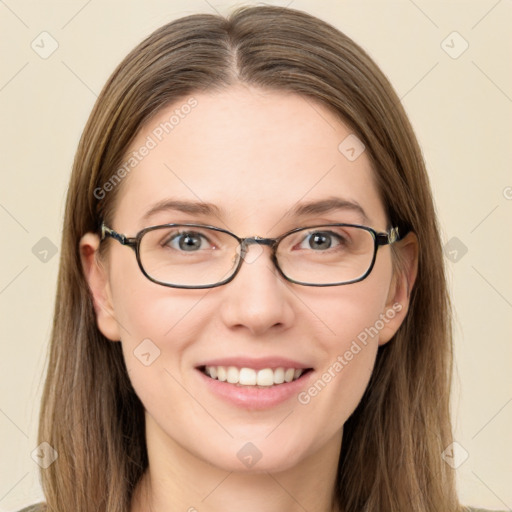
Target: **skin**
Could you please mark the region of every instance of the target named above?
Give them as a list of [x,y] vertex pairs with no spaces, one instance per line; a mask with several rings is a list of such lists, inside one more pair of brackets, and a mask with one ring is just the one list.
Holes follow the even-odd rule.
[[[99,236],[88,232],[80,242],[83,266],[94,300],[98,328],[112,343],[120,340],[132,384],[145,407],[149,468],[136,492],[131,512],[176,510],[269,512],[287,510],[330,511],[336,507],[332,500],[343,425],[358,404],[370,378],[379,345],[389,342],[406,315],[417,264],[417,241],[412,233],[395,245],[404,258],[405,270],[401,275],[393,274],[390,246],[380,247],[372,273],[363,281],[350,285],[319,288],[302,286],[285,281],[271,264],[269,247],[250,246],[251,263],[244,263],[238,275],[229,284],[208,290],[182,290],[160,286],[149,281],[140,271],[132,250],[112,240],[105,260],[98,260]],[[149,225],[174,222],[199,222],[228,229],[241,237],[258,236],[275,237],[298,226],[338,222],[364,223],[356,212],[347,210],[295,219],[285,215],[296,203],[336,196],[356,201],[365,209],[369,226],[384,232],[388,227],[385,212],[373,180],[373,171],[365,153],[351,163],[337,148],[351,130],[326,109],[296,95],[236,85],[222,92],[194,94],[198,104],[123,180],[112,228],[131,237]],[[193,367],[207,359],[236,356],[278,356],[296,359],[314,368],[313,383],[342,355],[361,332],[396,305],[403,307],[306,406],[295,397],[271,409],[260,411],[248,410],[228,404],[207,390]],[[165,211],[143,221],[143,214],[158,201],[171,198],[215,203],[225,211],[221,217]],[[147,337],[159,348],[160,356],[149,366],[142,365],[132,352]],[[179,104],[164,109],[138,134],[129,151],[139,148],[160,122],[167,120]],[[251,469],[243,466],[236,453],[250,440],[263,455]]]

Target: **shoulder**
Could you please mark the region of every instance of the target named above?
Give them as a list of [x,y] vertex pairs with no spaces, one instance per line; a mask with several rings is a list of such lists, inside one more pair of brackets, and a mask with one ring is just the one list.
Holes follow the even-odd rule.
[[486,509],[476,508],[470,507],[466,507],[464,510],[464,512],[501,512],[499,511],[493,511]]
[[20,512],[46,512],[46,507],[45,503],[41,502],[42,503],[35,504],[27,507],[19,511]]

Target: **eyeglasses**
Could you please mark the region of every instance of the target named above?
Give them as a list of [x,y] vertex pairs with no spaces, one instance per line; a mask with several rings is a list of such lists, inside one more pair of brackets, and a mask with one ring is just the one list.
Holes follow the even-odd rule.
[[306,286],[333,286],[351,284],[365,279],[370,273],[375,263],[378,247],[391,244],[401,239],[397,227],[383,233],[366,226],[344,223],[320,225],[296,228],[276,238],[265,238],[257,237],[241,238],[226,230],[213,226],[197,224],[167,224],[143,228],[133,239],[118,233],[102,223],[101,228],[101,240],[110,237],[134,250],[140,270],[152,282],[169,287],[195,289],[217,287],[229,282],[238,274],[250,244],[266,245],[272,248],[272,260],[281,275],[290,282]]

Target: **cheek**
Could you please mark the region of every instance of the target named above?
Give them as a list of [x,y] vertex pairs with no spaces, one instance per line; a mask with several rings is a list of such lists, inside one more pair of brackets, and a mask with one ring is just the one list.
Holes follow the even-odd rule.
[[145,285],[135,293],[128,294],[116,310],[122,323],[125,328],[121,343],[125,362],[130,380],[135,391],[148,413],[158,419],[157,423],[165,427],[172,438],[179,438],[183,429],[175,418],[182,418],[193,412],[198,418],[205,414],[200,408],[192,410],[187,378],[189,367],[188,349],[198,337],[203,324],[197,320],[196,309],[203,296],[187,291],[188,297],[178,290],[168,289],[156,285],[153,289],[149,281],[149,288]]
[[372,373],[378,349],[379,334],[383,327],[393,317],[386,314],[385,306],[391,277],[390,265],[383,257],[380,268],[377,264],[371,275],[365,280],[317,297],[315,303],[321,321],[323,334],[317,338],[322,351],[322,360],[311,383],[298,397],[298,402],[320,422],[327,420],[325,436],[341,427],[357,406],[365,391]]
[[190,327],[190,318],[194,316],[194,309],[204,296],[207,290],[186,290],[161,286],[152,282],[143,275],[133,254],[124,254],[122,258],[118,254],[117,263],[112,273],[111,285],[115,316],[120,326],[123,344],[133,349],[145,339],[149,339],[159,346],[171,339],[175,347],[179,348],[180,338],[176,333],[185,323]]
[[318,329],[319,339],[323,349],[331,358],[334,354],[339,355],[348,350],[355,339],[363,346],[370,345],[377,345],[379,333],[383,325],[380,320],[381,316],[386,310],[386,304],[389,292],[391,279],[391,263],[383,257],[380,262],[376,263],[372,272],[367,278],[360,282],[338,287],[326,288],[320,291],[304,291],[303,300],[306,305],[310,305],[310,312],[308,316],[314,321],[318,321]]
[[377,338],[366,337],[366,332],[360,329],[361,324],[356,317],[345,316],[346,322],[337,326],[343,329],[342,334],[336,337],[328,346],[324,344],[325,356],[321,364],[317,367],[308,384],[297,396],[298,407],[300,411],[299,415],[305,419],[303,430],[311,430],[311,437],[315,439],[314,444],[320,446],[338,432],[357,407],[366,389],[373,370],[378,347]]
[[[182,292],[158,287],[145,293],[139,290],[136,294],[128,294],[122,302],[117,304],[116,315],[120,323],[122,336],[121,340],[127,368],[138,374],[142,368],[151,367],[153,373],[157,371],[169,371],[177,376],[182,373],[187,362],[188,348],[199,338],[203,323],[197,313],[202,297],[188,291],[188,296],[182,296]],[[149,388],[150,384],[143,384]]]
[[[115,316],[120,328],[122,346],[126,367],[135,390],[144,404],[149,405],[163,399],[168,406],[179,407],[181,394],[177,392],[174,378],[181,382],[188,347],[198,338],[202,325],[197,314],[201,302],[207,292],[203,290],[183,290],[165,287],[152,283],[137,268],[124,268],[120,266],[112,281],[113,299]],[[177,400],[166,400],[171,395],[176,396]]]

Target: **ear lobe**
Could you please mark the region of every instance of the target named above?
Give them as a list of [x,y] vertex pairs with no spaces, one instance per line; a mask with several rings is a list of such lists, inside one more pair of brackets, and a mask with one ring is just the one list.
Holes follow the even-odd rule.
[[418,262],[418,241],[415,233],[410,232],[400,241],[395,243],[398,254],[399,262],[393,277],[383,314],[387,321],[384,326],[379,335],[379,346],[388,342],[396,333],[404,320],[409,308],[411,293],[417,276]]
[[120,341],[120,331],[115,316],[110,285],[108,278],[108,272],[98,255],[100,240],[98,235],[91,233],[87,233],[81,238],[79,246],[82,268],[91,293],[96,317],[96,322],[99,330],[105,337],[112,341]]

